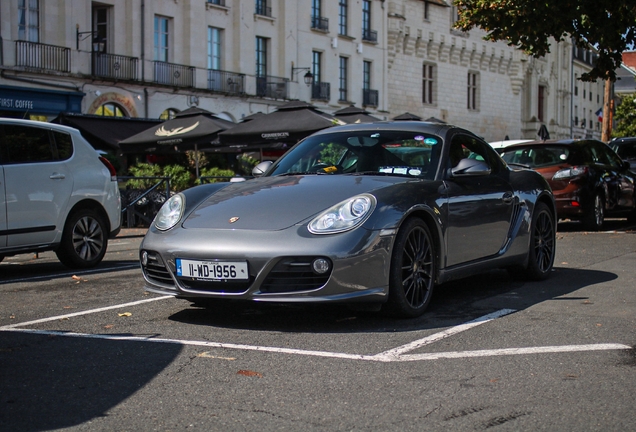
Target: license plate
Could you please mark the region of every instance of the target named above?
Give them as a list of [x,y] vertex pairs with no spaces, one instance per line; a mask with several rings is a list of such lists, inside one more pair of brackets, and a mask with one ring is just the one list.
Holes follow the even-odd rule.
[[249,279],[247,262],[210,261],[205,261],[182,259],[176,259],[176,268],[177,276],[211,280],[245,280]]

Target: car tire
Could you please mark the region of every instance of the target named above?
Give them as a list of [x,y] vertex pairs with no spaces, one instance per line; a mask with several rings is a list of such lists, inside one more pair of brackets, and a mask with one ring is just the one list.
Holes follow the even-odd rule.
[[106,225],[101,216],[93,210],[89,209],[82,209],[72,214],[67,220],[60,245],[56,252],[58,259],[65,265],[72,268],[88,268],[97,265],[103,258],[106,252],[108,240],[108,235]]
[[545,280],[549,275],[552,270],[554,262],[556,247],[556,226],[554,217],[546,204],[540,202],[536,204],[532,218],[528,256],[528,262],[525,271],[526,278],[532,280]]
[[583,220],[584,228],[590,231],[598,231],[602,228],[604,221],[604,201],[602,196],[600,193],[596,193],[593,198],[592,202],[592,206],[584,216]]
[[388,300],[385,306],[385,311],[390,315],[402,318],[411,318],[421,316],[429,304],[431,300],[435,283],[436,273],[435,253],[433,239],[428,227],[421,219],[413,218],[407,220],[400,229],[395,240],[391,261]]
[[4,255],[0,255],[0,262],[2,262],[4,258]]

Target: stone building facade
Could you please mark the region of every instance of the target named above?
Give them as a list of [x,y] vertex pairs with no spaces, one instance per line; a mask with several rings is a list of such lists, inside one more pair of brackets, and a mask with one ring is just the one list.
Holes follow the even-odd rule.
[[[595,122],[589,128],[590,110],[597,111],[598,85],[575,84],[574,77],[590,65],[573,58],[571,42],[558,43],[547,57],[535,60],[501,42],[485,42],[481,31],[459,32],[452,28],[457,13],[450,0],[100,0],[9,0],[0,2],[0,115],[29,116],[49,121],[61,111],[149,118],[164,118],[195,105],[235,122],[257,112],[269,113],[288,100],[307,101],[329,114],[352,104],[383,120],[409,112],[424,119],[433,118],[462,126],[490,140],[533,138],[544,123],[554,138],[597,133]],[[303,80],[309,71],[313,81],[307,86]]]

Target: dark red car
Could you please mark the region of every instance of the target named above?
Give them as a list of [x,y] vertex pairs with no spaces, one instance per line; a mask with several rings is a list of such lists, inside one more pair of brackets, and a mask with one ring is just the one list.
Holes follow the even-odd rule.
[[636,174],[630,170],[630,164],[622,160],[609,146],[598,140],[588,139],[574,140],[559,140],[535,141],[522,144],[508,146],[499,150],[502,157],[510,165],[520,165],[540,172],[551,186],[556,202],[557,214],[560,219],[572,219],[582,221],[587,230],[600,230],[606,216],[627,217],[631,220],[636,220],[635,180]]

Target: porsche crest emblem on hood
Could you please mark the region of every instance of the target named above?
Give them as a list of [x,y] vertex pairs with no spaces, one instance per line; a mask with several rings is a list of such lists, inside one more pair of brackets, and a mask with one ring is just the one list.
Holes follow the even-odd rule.
[[239,217],[238,217],[234,216],[236,217],[232,217],[229,219],[229,223],[232,223],[230,224],[234,223],[239,220]]
[[191,126],[187,127],[180,127],[169,130],[167,130],[162,126],[156,130],[155,135],[164,137],[168,137],[178,135],[184,134],[193,130],[200,124],[197,122]]

